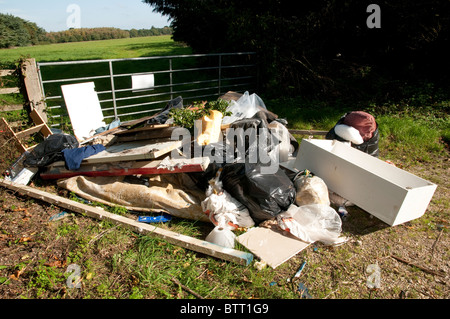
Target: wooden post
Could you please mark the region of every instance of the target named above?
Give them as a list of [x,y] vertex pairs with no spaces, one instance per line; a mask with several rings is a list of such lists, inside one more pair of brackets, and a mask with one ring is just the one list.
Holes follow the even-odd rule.
[[[31,111],[35,109],[44,122],[47,123],[47,116],[45,112],[45,106],[44,97],[41,89],[39,77],[36,62],[34,58],[26,60],[23,64],[21,70],[27,94],[27,98],[30,104]],[[35,124],[41,124],[40,122]]]
[[253,254],[229,248],[227,248],[202,240],[192,237],[184,235],[168,230],[156,227],[150,224],[142,223],[124,216],[111,213],[99,208],[76,202],[66,198],[59,196],[31,187],[17,184],[0,179],[0,186],[16,191],[21,194],[29,196],[78,213],[85,214],[90,217],[103,220],[107,220],[117,225],[121,225],[139,233],[150,236],[155,236],[175,245],[214,257],[237,263],[243,265],[249,265],[253,259]]

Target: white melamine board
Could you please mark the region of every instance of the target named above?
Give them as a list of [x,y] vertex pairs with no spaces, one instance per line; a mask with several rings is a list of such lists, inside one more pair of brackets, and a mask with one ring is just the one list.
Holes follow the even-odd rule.
[[417,176],[340,142],[335,140],[303,139],[294,166],[298,170],[307,169],[324,180],[328,188],[391,226],[399,224],[421,217],[425,212],[437,186],[430,182]]
[[106,125],[104,121],[103,115],[97,93],[95,90],[94,82],[87,82],[85,83],[62,85],[61,87],[67,109],[72,125],[74,133],[78,140],[83,140],[88,138],[94,134],[95,130]]
[[155,159],[170,152],[175,149],[182,147],[182,141],[177,141],[173,140],[158,142],[150,142],[147,140],[142,140],[140,141],[136,141],[120,143],[107,147],[102,151],[83,160],[84,163],[100,163],[124,161],[129,161],[151,159]]
[[132,89],[135,90],[149,89],[154,87],[154,74],[140,74],[138,75],[132,75]]

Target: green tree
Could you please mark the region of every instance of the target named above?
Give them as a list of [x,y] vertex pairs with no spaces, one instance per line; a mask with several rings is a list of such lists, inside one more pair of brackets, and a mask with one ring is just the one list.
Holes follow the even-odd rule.
[[424,2],[413,2],[405,0],[391,1],[384,0],[376,1],[381,10],[381,28],[370,28],[366,22],[370,14],[367,9],[372,0],[312,0],[300,3],[286,0],[262,0],[248,1],[226,0],[143,0],[156,11],[171,18],[174,40],[185,42],[197,52],[240,51],[257,51],[263,67],[261,77],[267,87],[273,87],[278,92],[288,93],[344,95],[357,92],[364,86],[369,92],[374,83],[374,77],[382,77],[386,79],[405,80],[430,79],[446,83],[450,82],[448,72],[450,65],[446,48],[448,43],[450,30],[450,0],[431,0]]
[[25,25],[25,20],[22,19],[9,14],[0,14],[0,48],[8,48],[14,46],[25,46],[31,44],[31,37]]

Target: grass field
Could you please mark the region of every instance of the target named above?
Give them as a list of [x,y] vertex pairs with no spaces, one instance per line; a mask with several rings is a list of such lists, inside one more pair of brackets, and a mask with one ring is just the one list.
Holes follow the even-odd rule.
[[[126,121],[133,118],[125,114],[141,112],[140,116],[149,115],[149,110],[157,110],[165,106],[166,102],[175,96],[171,92],[183,92],[174,94],[181,95],[185,101],[194,99],[198,96],[205,95],[209,97],[218,93],[218,76],[219,72],[216,68],[220,64],[217,57],[186,57],[173,59],[134,60],[114,61],[111,66],[114,71],[114,86],[117,93],[98,93],[106,123],[111,122],[115,116],[113,99],[116,99],[117,114],[121,121]],[[10,66],[23,57],[30,57],[35,58],[37,62],[49,62],[95,60],[137,58],[141,57],[170,56],[188,55],[193,52],[190,48],[172,40],[170,36],[155,36],[149,37],[71,43],[55,44],[0,50],[0,59],[2,65]],[[97,92],[112,91],[109,63],[79,63],[81,64],[40,66],[43,81],[73,78],[80,78],[106,76],[107,77],[83,81],[93,81]],[[46,100],[50,123],[60,128],[70,130],[70,125],[62,98]],[[249,72],[256,73],[245,68],[226,68],[227,65],[244,64],[240,57],[221,57],[221,65],[226,67],[221,70],[221,86],[224,91],[227,85],[237,84],[225,78],[236,78],[239,72],[245,75]],[[141,73],[154,73],[156,87],[151,90],[136,92],[126,90],[131,88],[131,76],[118,76],[122,74]],[[55,82],[44,84],[45,97],[62,96],[61,85],[76,82]],[[20,104],[21,100],[11,101],[4,99],[2,103]],[[185,70],[202,67],[202,71],[187,71]],[[175,71],[172,73],[164,72],[170,69]],[[175,86],[169,87],[170,83]]]
[[[94,220],[83,215],[75,214],[56,222],[48,222],[49,217],[62,211],[55,205],[51,205],[0,189],[0,299],[28,298],[49,299],[68,298],[131,299],[154,298],[167,299],[196,298],[186,287],[205,298],[222,299],[294,299],[291,310],[301,310],[297,300],[306,297],[299,289],[299,283],[308,288],[309,295],[318,299],[449,299],[450,243],[448,236],[450,200],[449,161],[450,118],[449,114],[450,98],[436,95],[428,87],[413,90],[405,100],[380,105],[364,101],[349,103],[308,100],[302,97],[265,99],[264,92],[258,92],[268,108],[289,122],[288,128],[329,130],[345,112],[357,109],[364,109],[375,115],[380,128],[380,159],[389,160],[399,167],[437,184],[438,188],[424,217],[391,228],[357,207],[349,207],[349,218],[343,222],[343,234],[350,239],[348,243],[334,248],[315,243],[274,270],[269,267],[258,270],[253,263],[246,267],[226,262],[181,248],[162,240],[140,235],[105,221]],[[29,55],[41,61],[135,57],[145,55],[181,54],[189,53],[190,49],[176,44],[168,37],[156,37],[64,44],[0,50],[0,61],[13,61],[22,55]],[[160,227],[203,239],[212,228],[211,224],[176,218]],[[67,288],[66,282],[68,275],[65,271],[71,262],[81,266],[82,285],[80,289]],[[381,288],[370,289],[366,283],[370,273],[367,266],[378,264],[381,270]],[[38,179],[35,186],[78,200],[74,195]],[[294,281],[290,280],[304,260],[308,262],[300,277]],[[107,210],[129,216],[134,215],[120,207],[103,207]],[[26,113],[17,114],[1,112],[0,116],[28,117]],[[391,257],[398,256],[410,261],[409,265]],[[5,144],[0,151],[5,154]],[[174,278],[184,286],[174,283]]]
[[96,41],[77,42],[53,44],[24,47],[20,47],[8,49],[0,49],[0,64],[7,65],[13,64],[19,59],[24,56],[29,56],[36,59],[39,62],[62,61],[97,59],[131,58],[147,56],[190,54],[192,49],[173,41],[170,36],[156,36],[154,37],[143,37]]

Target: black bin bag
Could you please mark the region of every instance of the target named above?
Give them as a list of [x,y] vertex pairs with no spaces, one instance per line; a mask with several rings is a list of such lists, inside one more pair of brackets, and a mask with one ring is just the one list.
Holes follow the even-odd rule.
[[79,144],[77,140],[74,136],[67,134],[61,133],[50,135],[43,141],[33,148],[31,152],[27,156],[24,161],[24,166],[29,167],[44,167],[54,162],[59,161],[64,161],[64,157],[62,151],[64,149],[69,149],[78,148]]
[[265,174],[261,173],[262,164],[235,163],[223,166],[220,178],[224,188],[228,193],[247,207],[253,220],[258,224],[266,220],[271,219],[287,209],[295,200],[296,191],[293,183],[282,169],[278,168],[277,172],[273,174]]

